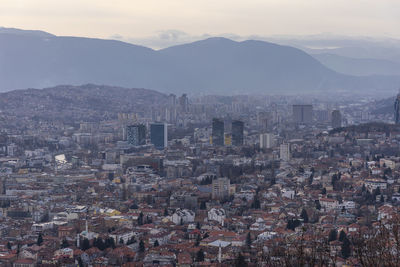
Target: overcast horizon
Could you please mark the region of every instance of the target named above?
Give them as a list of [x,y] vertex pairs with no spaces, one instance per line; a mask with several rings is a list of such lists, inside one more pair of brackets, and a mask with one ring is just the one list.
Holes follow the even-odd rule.
[[4,0],[0,12],[2,27],[45,31],[60,36],[75,36],[108,39],[115,39],[147,46],[157,49],[177,44],[199,40],[214,36],[224,36],[234,40],[255,39],[263,39],[286,36],[297,37],[315,35],[342,36],[350,38],[355,36],[360,37],[400,39],[400,18],[397,11],[400,10],[400,2],[392,0],[378,1],[365,0],[347,1],[341,0],[330,2],[313,0],[281,1],[270,0],[264,1],[254,0],[244,3],[221,0],[216,3],[208,0],[200,2],[192,0],[182,1],[176,0],[161,2],[153,0],[145,2],[121,0],[112,3],[102,0],[72,1],[62,1],[38,0],[34,2],[27,0],[14,1],[10,0]]

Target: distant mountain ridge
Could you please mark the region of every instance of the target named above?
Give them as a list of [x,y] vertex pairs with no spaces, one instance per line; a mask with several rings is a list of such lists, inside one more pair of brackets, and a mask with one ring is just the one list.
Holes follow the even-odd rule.
[[77,85],[90,83],[111,85],[134,88],[149,88],[164,92],[202,94],[271,93],[303,93],[333,91],[373,90],[386,91],[394,90],[400,83],[400,76],[379,76],[355,77],[338,73],[326,67],[313,57],[298,49],[266,42],[253,40],[238,42],[223,38],[212,38],[192,43],[175,46],[158,51],[148,48],[118,41],[75,37],[60,37],[38,31],[25,31],[0,28],[0,91],[27,88],[42,88],[65,84]]

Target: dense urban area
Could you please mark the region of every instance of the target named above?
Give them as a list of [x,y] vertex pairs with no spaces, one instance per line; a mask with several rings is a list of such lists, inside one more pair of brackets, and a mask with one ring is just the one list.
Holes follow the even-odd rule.
[[212,96],[165,95],[152,90],[109,87],[88,84],[84,86],[62,86],[40,90],[19,90],[0,94],[0,266],[30,267],[35,266],[367,266],[400,266],[400,124],[400,100],[378,101],[367,97],[329,96]]

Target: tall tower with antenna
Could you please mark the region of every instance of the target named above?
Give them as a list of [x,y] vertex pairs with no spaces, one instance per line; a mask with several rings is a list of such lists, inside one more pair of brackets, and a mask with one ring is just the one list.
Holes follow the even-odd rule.
[[394,116],[395,124],[400,124],[400,90],[399,88],[399,92],[396,98],[394,105]]

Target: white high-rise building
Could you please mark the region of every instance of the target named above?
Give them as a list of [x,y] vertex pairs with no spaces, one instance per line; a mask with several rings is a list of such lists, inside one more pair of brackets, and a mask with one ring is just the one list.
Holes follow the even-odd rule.
[[286,143],[284,143],[280,145],[280,159],[284,161],[289,161],[290,159],[290,144]]
[[264,134],[260,134],[260,148],[263,149],[268,148],[272,148],[274,145],[274,135],[270,133],[262,133]]

